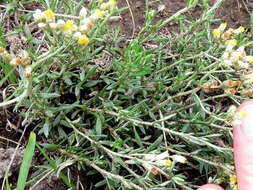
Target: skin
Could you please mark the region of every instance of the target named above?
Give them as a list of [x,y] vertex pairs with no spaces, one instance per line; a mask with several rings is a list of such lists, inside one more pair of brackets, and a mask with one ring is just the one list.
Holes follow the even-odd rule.
[[212,184],[206,184],[202,186],[197,189],[198,190],[225,190],[223,188],[218,185]]
[[[251,189],[252,186],[253,188],[253,100],[248,100],[250,101],[246,101],[242,104],[240,106],[237,110],[237,114],[241,117],[240,118],[241,123],[233,127],[233,137],[234,145],[233,143],[234,155],[235,165],[237,176],[238,189],[241,190],[247,190]],[[207,184],[198,188],[197,190],[224,190],[223,188],[217,185],[211,184]]]

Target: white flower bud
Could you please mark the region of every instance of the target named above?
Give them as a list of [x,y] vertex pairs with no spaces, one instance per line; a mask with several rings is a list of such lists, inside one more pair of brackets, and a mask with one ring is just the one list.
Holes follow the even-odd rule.
[[155,159],[156,157],[156,155],[154,154],[146,154],[143,159],[149,161],[151,161]]
[[155,163],[159,166],[171,166],[172,162],[172,161],[168,159],[166,160],[157,160]]
[[26,78],[30,78],[31,76],[32,71],[32,67],[31,66],[27,66],[25,69],[25,74]]
[[33,15],[34,20],[37,22],[39,22],[43,20],[44,19],[44,15],[40,9],[36,9],[34,14]]
[[187,159],[183,156],[179,155],[173,155],[172,157],[175,162],[184,163],[186,163]]
[[169,155],[168,151],[166,151],[162,153],[157,155],[156,158],[156,160],[161,160],[165,159],[169,157]]
[[77,40],[82,36],[81,32],[76,32],[73,34],[73,38],[76,40]]
[[53,22],[51,23],[49,23],[49,27],[53,30],[57,29],[57,24]]
[[79,17],[82,19],[86,17],[87,15],[87,9],[84,7],[83,6],[79,13]]
[[65,21],[61,19],[59,19],[56,24],[57,26],[57,28],[62,29],[64,27],[65,23]]
[[87,25],[82,25],[79,27],[79,31],[83,33],[86,33],[88,30],[89,29]]
[[38,27],[42,29],[46,28],[47,24],[43,23],[38,23]]

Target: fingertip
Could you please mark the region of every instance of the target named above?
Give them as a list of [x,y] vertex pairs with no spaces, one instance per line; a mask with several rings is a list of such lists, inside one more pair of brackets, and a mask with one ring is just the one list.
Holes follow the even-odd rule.
[[224,190],[221,186],[214,184],[206,184],[201,186],[196,190]]

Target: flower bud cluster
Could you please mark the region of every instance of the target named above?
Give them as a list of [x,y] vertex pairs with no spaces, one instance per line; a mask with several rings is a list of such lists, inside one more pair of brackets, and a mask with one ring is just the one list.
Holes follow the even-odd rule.
[[165,151],[165,152],[158,154],[147,154],[142,158],[145,160],[151,162],[156,165],[159,166],[171,166],[172,162],[170,158],[175,162],[182,163],[186,163],[187,159],[183,156],[179,155],[174,155],[170,156],[168,152],[169,151]]
[[18,55],[13,55],[8,52],[4,47],[0,47],[0,56],[3,60],[8,62],[13,66],[21,66],[25,68],[25,72],[26,78],[30,78],[31,76],[32,69],[30,65],[31,65],[31,60],[27,51],[23,50],[20,50]]
[[244,27],[240,26],[239,28],[235,29],[229,28],[229,29],[225,31],[226,27],[227,27],[227,23],[222,23],[220,26],[212,31],[213,37],[218,40],[218,42],[225,46],[225,50],[221,58],[222,58],[222,65],[226,66],[227,67],[232,67],[236,69],[248,69],[253,62],[253,56],[250,56],[246,55],[245,47],[243,46],[237,47],[238,41],[235,39],[236,35],[243,33],[245,31]]
[[110,12],[115,8],[116,4],[116,0],[108,0],[110,1],[106,2],[101,1],[100,6],[99,8],[91,11],[89,11],[84,7],[80,10],[78,20],[78,22],[75,21],[71,19],[67,20],[60,19],[56,20],[56,15],[53,11],[49,9],[43,12],[39,9],[37,9],[33,15],[34,20],[38,23],[38,27],[42,28],[43,29],[50,29],[58,33],[63,33],[65,36],[74,40],[80,45],[85,46],[89,43],[89,38],[87,35],[88,31],[92,29],[99,19],[102,19],[109,15]]
[[231,39],[232,39],[237,35],[244,32],[245,30],[245,28],[241,26],[240,27],[236,29],[230,28],[227,30],[225,30],[227,26],[227,23],[221,23],[219,27],[213,30],[212,33],[215,39],[225,42],[224,41]]

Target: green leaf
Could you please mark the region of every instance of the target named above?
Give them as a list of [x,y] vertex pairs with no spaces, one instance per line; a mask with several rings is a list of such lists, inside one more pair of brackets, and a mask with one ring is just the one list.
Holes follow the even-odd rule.
[[36,142],[36,134],[33,132],[31,132],[29,138],[28,143],[25,149],[24,154],[24,155],[20,169],[18,179],[17,186],[16,190],[24,190],[25,188],[27,178],[31,164],[33,155],[34,155],[35,146]]
[[52,98],[56,98],[62,96],[56,93],[40,93],[40,96],[43,98],[47,99]]
[[95,128],[97,135],[101,135],[102,133],[102,122],[99,115],[97,115],[96,123]]

